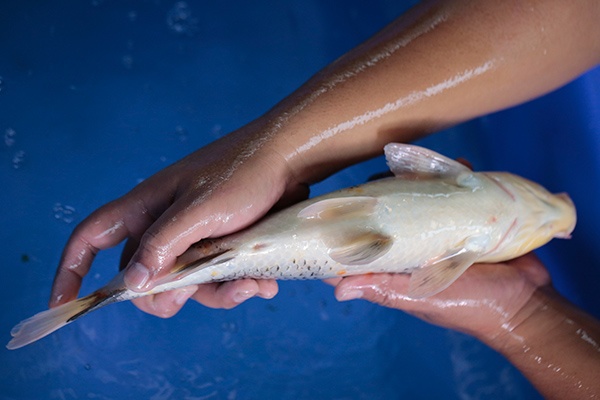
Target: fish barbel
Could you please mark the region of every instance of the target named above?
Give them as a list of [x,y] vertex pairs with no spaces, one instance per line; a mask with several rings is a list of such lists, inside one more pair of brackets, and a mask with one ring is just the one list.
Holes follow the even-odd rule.
[[369,273],[411,273],[408,296],[415,298],[431,296],[445,289],[475,262],[500,262],[522,255],[546,243],[554,237],[568,238],[575,226],[576,216],[574,205],[566,194],[553,195],[539,185],[510,173],[490,172],[476,173],[459,163],[427,149],[411,145],[390,143],[385,148],[387,162],[394,176],[313,198],[266,217],[243,231],[218,239],[203,240],[194,245],[178,258],[175,268],[152,289],[143,293],[128,290],[124,284],[123,271],[104,287],[87,296],[35,315],[14,327],[7,348],[16,349],[39,339],[95,309],[116,302],[170,290],[188,285],[248,278],[265,279],[320,279]]

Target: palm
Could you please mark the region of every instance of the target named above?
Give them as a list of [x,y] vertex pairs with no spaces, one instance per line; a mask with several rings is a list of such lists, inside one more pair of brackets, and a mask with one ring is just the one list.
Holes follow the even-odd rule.
[[545,268],[534,255],[529,254],[507,262],[495,264],[474,264],[454,283],[444,291],[432,297],[421,299],[412,299],[406,296],[410,276],[402,274],[379,274],[344,278],[336,286],[336,296],[341,299],[345,299],[347,293],[362,293],[362,298],[385,306],[402,310],[434,324],[471,334],[481,338],[493,339],[514,322],[513,318],[525,305],[537,289],[550,284],[550,278]]

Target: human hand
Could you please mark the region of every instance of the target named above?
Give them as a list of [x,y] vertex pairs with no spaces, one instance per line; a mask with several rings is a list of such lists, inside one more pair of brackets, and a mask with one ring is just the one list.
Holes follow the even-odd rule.
[[421,299],[412,299],[407,296],[410,274],[378,274],[354,276],[327,281],[335,286],[335,295],[338,300],[342,301],[360,298],[388,307],[401,310],[433,324],[470,334],[485,342],[489,343],[502,337],[527,317],[526,310],[536,290],[549,286],[551,281],[548,272],[536,256],[531,253],[513,260],[496,264],[474,264],[452,285],[437,295]]
[[[124,196],[99,208],[76,227],[65,248],[53,285],[50,306],[54,307],[76,298],[83,278],[89,271],[94,257],[99,251],[116,245],[129,238],[121,262],[128,265],[124,281],[130,290],[147,291],[174,266],[176,258],[196,242],[204,238],[223,236],[246,227],[264,215],[277,203],[293,202],[308,196],[308,187],[295,181],[279,150],[264,140],[257,141],[263,127],[255,122],[195,152],[144,181]],[[260,280],[242,280],[234,282],[193,286],[151,296],[146,296],[133,301],[139,308],[154,315],[165,317],[174,315],[190,297],[210,307],[230,308],[253,296],[272,298],[278,291],[276,281]]]

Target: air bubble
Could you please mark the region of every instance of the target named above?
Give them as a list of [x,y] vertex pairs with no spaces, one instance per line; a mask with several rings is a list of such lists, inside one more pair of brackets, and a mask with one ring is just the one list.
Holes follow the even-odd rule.
[[193,35],[197,29],[197,19],[193,17],[189,5],[184,1],[179,1],[168,11],[166,20],[168,26],[171,31],[178,34]]
[[188,133],[186,129],[181,126],[177,125],[175,129],[175,135],[181,143],[182,142],[186,142],[188,138]]
[[21,168],[22,164],[24,163],[25,157],[25,152],[22,150],[18,150],[14,155],[12,159],[12,164],[14,169],[17,169]]
[[4,138],[4,142],[7,147],[12,147],[15,143],[16,132],[13,128],[9,128],[5,130]]
[[126,69],[132,69],[133,67],[133,63],[134,61],[132,56],[130,55],[124,55],[121,60],[121,61],[123,65]]
[[74,207],[68,205],[64,205],[60,203],[55,203],[53,209],[54,217],[58,220],[60,220],[68,224],[72,223],[74,220],[76,215],[76,211]]

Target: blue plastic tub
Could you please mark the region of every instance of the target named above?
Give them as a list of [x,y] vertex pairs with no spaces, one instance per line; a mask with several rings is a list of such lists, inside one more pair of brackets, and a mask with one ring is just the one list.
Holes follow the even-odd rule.
[[[324,1],[199,2],[90,0],[45,2],[10,0],[0,6],[0,188],[1,333],[7,342],[12,325],[46,307],[51,282],[64,244],[75,225],[97,207],[125,193],[137,183],[195,149],[256,118],[325,65],[380,29],[410,6],[410,2],[346,0],[343,7]],[[283,282],[278,296],[270,301],[252,300],[231,311],[206,309],[194,302],[169,321],[144,314],[128,303],[113,305],[94,313],[36,343],[17,351],[0,350],[0,399],[435,399],[537,399],[536,391],[499,355],[467,336],[428,325],[401,312],[359,301],[337,304],[330,287],[320,282]],[[424,140],[426,145],[449,155],[470,158],[477,169],[506,169],[525,175],[557,191],[569,191],[579,208],[580,222],[571,241],[554,241],[540,252],[561,292],[596,316],[600,315],[598,223],[600,126],[600,70],[595,70],[563,89],[524,106],[476,120]],[[370,174],[386,169],[384,161],[377,159],[342,172],[313,188],[313,195],[365,181]],[[87,294],[115,275],[120,248],[101,253],[82,289]]]

